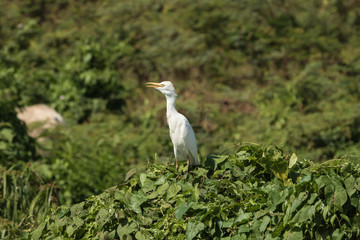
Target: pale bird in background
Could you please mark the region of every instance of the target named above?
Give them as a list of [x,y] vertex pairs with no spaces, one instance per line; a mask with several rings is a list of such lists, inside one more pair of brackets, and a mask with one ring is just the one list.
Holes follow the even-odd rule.
[[147,82],[147,87],[152,87],[158,90],[164,94],[166,98],[167,110],[166,114],[170,132],[170,137],[173,144],[174,149],[174,153],[176,161],[176,169],[178,170],[179,166],[178,164],[178,160],[187,160],[187,172],[189,172],[189,165],[199,165],[199,162],[197,156],[198,151],[197,146],[195,135],[193,130],[189,122],[186,117],[178,112],[175,107],[177,95],[175,89],[173,85],[170,81],[164,81],[160,83]]
[[64,123],[64,120],[60,114],[53,109],[48,106],[44,104],[37,104],[35,105],[34,105],[19,109],[16,109],[17,113],[17,117],[21,120],[24,121],[27,126],[31,128],[31,125],[35,125],[35,123],[40,124],[40,126],[30,130],[29,133],[30,136],[35,138],[41,135],[42,132],[46,129],[56,126],[57,124],[61,124]]

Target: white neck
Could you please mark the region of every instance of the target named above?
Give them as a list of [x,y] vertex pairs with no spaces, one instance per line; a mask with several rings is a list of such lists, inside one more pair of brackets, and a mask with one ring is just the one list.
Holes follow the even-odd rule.
[[176,106],[175,108],[176,104],[176,96],[171,96],[165,95],[166,99],[167,107],[167,118],[169,119],[173,113],[177,113]]

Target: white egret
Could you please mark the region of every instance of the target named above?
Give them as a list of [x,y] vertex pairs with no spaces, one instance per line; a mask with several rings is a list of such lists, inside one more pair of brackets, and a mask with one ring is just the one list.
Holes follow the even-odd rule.
[[198,149],[194,132],[189,122],[186,117],[178,112],[175,107],[177,95],[175,89],[173,85],[170,81],[164,81],[160,83],[147,82],[147,87],[152,87],[158,90],[164,94],[166,98],[167,110],[166,114],[170,132],[170,137],[173,144],[174,149],[174,153],[176,161],[176,169],[178,170],[179,166],[178,164],[178,160],[187,160],[187,172],[189,172],[189,165],[199,165],[199,162],[197,156]]

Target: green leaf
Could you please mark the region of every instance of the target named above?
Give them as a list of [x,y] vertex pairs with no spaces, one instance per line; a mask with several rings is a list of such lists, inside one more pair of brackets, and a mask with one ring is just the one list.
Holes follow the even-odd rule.
[[334,226],[334,223],[337,217],[335,213],[331,218],[330,221],[331,225]]
[[192,202],[188,203],[184,202],[180,204],[179,205],[176,209],[175,214],[176,219],[179,220],[182,218],[182,217],[188,210],[189,209],[196,203],[194,202]]
[[344,180],[344,184],[347,192],[350,198],[356,191],[355,184],[356,179],[351,175],[349,177]]
[[235,223],[240,223],[240,224],[244,223],[248,221],[252,218],[253,214],[251,213],[243,213],[241,214],[236,218]]
[[131,169],[126,173],[124,181],[126,182],[133,176],[137,173],[137,170],[134,168]]
[[186,227],[186,232],[187,240],[192,240],[195,236],[196,238],[197,234],[205,228],[205,225],[201,222],[189,221]]
[[84,207],[85,202],[81,202],[81,203],[76,204],[71,207],[70,209],[71,213],[71,217],[73,217],[77,214],[81,212],[83,209],[83,205]]
[[102,208],[98,213],[95,219],[95,220],[100,228],[102,228],[104,224],[109,221],[111,216],[115,213],[115,211],[114,209],[110,209]]
[[329,207],[328,205],[324,207],[323,212],[323,217],[326,222],[327,220],[327,216],[330,210],[330,205]]
[[159,177],[157,180],[156,180],[154,184],[157,185],[161,185],[165,183],[166,179],[166,177],[164,176]]
[[340,215],[342,219],[344,219],[351,227],[351,222],[348,216],[342,213]]
[[321,189],[321,188],[330,184],[332,184],[332,182],[328,176],[327,175],[323,175],[315,179],[315,181],[317,184],[319,189]]
[[178,192],[181,191],[181,187],[178,184],[174,183],[173,184],[172,183],[168,189],[167,194],[167,195],[166,199],[168,200],[177,195]]
[[144,184],[147,178],[147,175],[144,173],[140,173],[140,178],[139,176],[140,180],[141,186],[144,186]]
[[289,166],[287,167],[292,168],[297,161],[298,159],[297,155],[294,153],[293,153],[290,158],[289,162]]
[[290,214],[292,214],[304,201],[307,197],[307,193],[305,192],[300,192],[298,196],[294,201],[291,207]]
[[270,222],[270,220],[271,220],[269,216],[264,216],[261,223],[260,228],[259,227],[260,232],[264,232],[265,231],[267,227]]
[[142,189],[144,192],[145,193],[152,191],[155,189],[155,185],[153,181],[149,179],[145,179],[143,183],[142,184]]
[[32,239],[36,240],[40,239],[41,236],[44,229],[46,225],[46,222],[42,222],[33,232],[31,236],[32,236]]
[[117,229],[117,233],[119,237],[119,239],[123,239],[123,236],[126,236],[136,231],[137,229],[137,224],[134,222],[132,222],[123,226],[120,224],[119,224]]
[[238,229],[237,233],[247,233],[251,231],[251,228],[247,225],[241,225]]
[[157,191],[153,191],[155,192],[151,192],[148,196],[147,194],[147,197],[149,200],[156,198],[158,196],[158,192]]
[[208,167],[210,167],[214,172],[217,168],[218,164],[222,163],[224,161],[228,158],[228,156],[214,155],[208,155],[206,160],[205,162],[205,166]]
[[84,221],[80,218],[76,216],[77,217],[74,217],[71,223],[67,226],[66,231],[69,237],[71,237],[74,233],[79,228],[84,224]]
[[146,195],[142,192],[139,191],[131,197],[130,202],[130,207],[138,214],[142,214],[142,211],[140,205],[146,201],[147,201],[147,199]]
[[296,227],[292,229],[291,230],[284,233],[284,239],[291,240],[302,240],[303,238],[303,234],[301,228],[297,227]]
[[136,231],[135,238],[138,240],[146,240],[147,239],[139,230],[137,233]]
[[0,135],[0,139],[3,139],[7,141],[8,142],[12,142],[14,137],[15,137],[13,130],[8,128],[3,128],[2,130],[1,128]]
[[294,217],[291,221],[291,222],[300,224],[301,223],[306,221],[310,218],[309,213],[309,211],[311,207],[311,205],[306,205],[297,212]]
[[332,237],[331,239],[338,240],[344,239],[343,238],[343,237],[345,233],[346,232],[340,232],[340,229],[337,229],[333,232]]
[[169,187],[169,186],[168,182],[165,182],[162,186],[158,187],[156,191],[157,191],[158,195],[160,195],[160,196],[165,194],[165,193]]
[[339,184],[336,184],[335,187],[335,191],[333,196],[332,201],[334,201],[335,206],[337,206],[337,208],[341,210],[343,205],[346,203],[347,199],[347,193],[345,189]]

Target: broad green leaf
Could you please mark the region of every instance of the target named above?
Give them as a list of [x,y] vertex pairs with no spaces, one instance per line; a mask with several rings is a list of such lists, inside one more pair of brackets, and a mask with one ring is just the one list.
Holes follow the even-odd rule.
[[242,225],[238,228],[237,233],[246,233],[251,231],[251,228],[249,226],[245,225]]
[[126,173],[124,181],[126,182],[133,176],[137,173],[137,170],[134,168],[131,169]]
[[142,211],[140,205],[146,201],[147,199],[146,195],[143,193],[139,191],[131,197],[130,203],[130,207],[138,214],[142,214]]
[[314,218],[315,217],[316,209],[316,205],[311,205],[308,211],[308,215],[310,219]]
[[15,135],[12,129],[7,128],[3,128],[2,130],[1,128],[0,135],[1,138],[0,139],[3,139],[7,141],[8,142],[12,142],[14,137],[15,137]]
[[297,155],[294,153],[293,153],[290,158],[289,162],[289,166],[287,167],[292,168],[297,161],[298,159]]
[[165,183],[166,179],[166,177],[164,176],[159,177],[157,180],[156,180],[154,184],[157,185],[161,185]]
[[298,196],[294,201],[291,207],[290,214],[291,214],[304,202],[307,197],[307,193],[305,192],[300,192]]
[[168,182],[165,182],[164,184],[157,188],[156,192],[157,190],[157,192],[160,196],[166,194],[164,193],[168,190],[169,186]]
[[187,240],[191,240],[198,235],[198,233],[202,231],[205,227],[205,225],[201,222],[190,221],[189,223],[188,221],[186,228],[186,232]]
[[155,190],[155,185],[153,181],[149,179],[145,179],[145,180],[142,184],[142,191],[143,189],[144,193],[148,193],[147,192]]
[[324,189],[325,198],[326,198],[328,203],[330,204],[335,203],[334,199],[335,185],[331,183],[331,184],[326,185]]
[[218,164],[222,163],[224,161],[228,158],[228,156],[214,155],[211,155],[207,156],[207,158],[205,162],[205,166],[210,168],[215,171],[217,168]]
[[355,184],[356,179],[351,175],[349,177],[344,180],[344,184],[347,192],[350,198],[356,191]]
[[95,219],[95,220],[100,228],[102,228],[104,224],[109,221],[111,216],[115,213],[115,210],[113,209],[108,209],[102,208],[98,213]]
[[83,205],[84,207],[85,202],[81,202],[81,203],[76,204],[71,207],[70,209],[71,213],[71,217],[73,217],[77,214],[81,212],[83,209]]
[[344,239],[343,238],[343,237],[345,233],[346,232],[341,231],[343,232],[340,232],[340,229],[337,229],[333,232],[332,237],[331,239],[338,240]]
[[171,184],[167,191],[167,195],[166,199],[168,200],[177,195],[178,192],[181,191],[181,187],[178,184],[174,183],[172,184]]
[[294,218],[290,221],[294,223],[298,223],[298,224],[306,221],[310,218],[309,213],[309,211],[311,207],[310,205],[306,205],[297,212],[294,217]]
[[253,214],[251,213],[243,213],[241,214],[236,218],[235,223],[240,223],[240,224],[244,223],[248,221],[252,218]]
[[78,217],[74,217],[71,223],[67,226],[66,230],[67,234],[71,237],[76,230],[84,224],[84,221]]
[[296,227],[284,233],[284,239],[293,240],[301,240],[303,239],[303,235],[302,230],[298,227]]
[[40,239],[41,236],[44,229],[46,225],[46,222],[42,222],[33,232],[31,236],[32,239],[36,240]]
[[196,203],[192,202],[189,203],[184,202],[180,204],[179,205],[176,209],[175,214],[175,216],[177,220],[180,220],[182,217],[188,210],[189,209]]
[[332,182],[328,176],[327,175],[323,175],[315,179],[315,181],[317,184],[319,189],[323,188],[324,186],[328,186],[326,185],[332,184]]
[[132,222],[123,226],[120,224],[119,224],[117,229],[117,233],[119,237],[119,239],[123,239],[123,236],[126,236],[136,231],[137,229],[137,224],[134,222]]
[[148,199],[151,200],[149,199],[154,199],[155,198],[159,195],[157,191],[153,191],[155,192],[152,192],[148,195],[147,196]]
[[70,225],[66,227],[66,232],[69,237],[71,237],[74,232],[75,232],[76,228],[74,226]]
[[360,200],[358,196],[357,195],[353,195],[350,199],[351,205],[358,209],[358,208],[360,204]]
[[286,209],[283,220],[285,226],[287,224],[291,216],[290,209],[291,211],[291,207],[289,205]]
[[342,209],[343,205],[346,203],[347,199],[347,193],[346,191],[341,185],[337,184],[335,186],[335,190],[334,194],[332,198],[332,200],[337,207],[338,209]]
[[141,186],[144,186],[145,180],[146,182],[147,177],[146,173],[140,173],[140,178],[139,176],[140,180]]
[[354,186],[359,192],[360,190],[360,177],[356,178],[356,180]]
[[312,193],[308,201],[306,202],[309,204],[313,204],[318,198],[318,194],[316,193]]
[[138,240],[147,240],[147,239],[139,230],[137,233],[136,231],[135,238]]
[[264,216],[261,223],[260,228],[259,227],[260,232],[264,232],[265,231],[267,227],[270,222],[270,220],[271,220],[269,216]]
[[312,178],[311,174],[306,175],[302,176],[301,176],[300,180],[298,184],[301,185],[299,184],[309,183],[312,179]]

